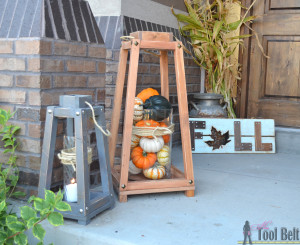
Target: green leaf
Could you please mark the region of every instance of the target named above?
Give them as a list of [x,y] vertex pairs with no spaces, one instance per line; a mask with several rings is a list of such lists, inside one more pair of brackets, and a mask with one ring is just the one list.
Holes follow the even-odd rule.
[[61,202],[63,198],[63,194],[60,189],[59,190],[56,195],[55,200],[56,203],[60,202],[60,200]]
[[24,245],[28,244],[28,240],[26,235],[23,233],[21,233],[17,235],[14,237],[14,242],[19,245]]
[[14,134],[21,128],[18,126],[14,126],[12,132],[10,133]]
[[41,241],[43,240],[46,233],[46,232],[40,224],[36,224],[33,228],[32,231],[34,236],[40,240]]
[[49,209],[50,205],[49,207],[49,203],[48,203],[44,200],[40,198],[36,197],[34,200],[34,206],[37,211],[43,211],[41,210]]
[[229,30],[236,30],[241,23],[241,22],[244,23],[251,21],[257,18],[256,16],[250,16],[246,18],[245,19],[236,21],[229,24],[228,25]]
[[26,206],[24,206],[20,208],[21,210],[21,218],[22,216],[23,220],[28,221],[29,219],[37,217],[37,214],[35,210],[30,207]]
[[41,220],[38,218],[30,218],[27,222],[27,226],[29,229],[33,227],[35,223],[36,223]]
[[14,215],[10,215],[6,217],[6,223],[12,223],[17,221],[17,217]]
[[213,35],[212,40],[214,40],[216,38],[220,31],[223,24],[223,21],[216,21],[213,28]]
[[1,213],[2,209],[3,211],[6,206],[6,200],[3,200],[0,204],[0,211]]
[[55,203],[55,194],[50,190],[45,190],[45,201],[50,204],[54,205]]
[[223,61],[223,56],[220,50],[218,50],[213,44],[212,47],[213,49],[217,55],[217,57],[219,65],[219,69],[222,69]]
[[24,223],[23,223],[19,221],[14,221],[16,222],[9,223],[8,222],[7,227],[11,230],[15,232],[21,232],[25,230],[25,226]]
[[71,207],[68,203],[61,201],[57,203],[55,207],[57,210],[62,211],[71,211]]
[[27,202],[30,203],[34,200],[35,200],[36,197],[33,195],[34,196],[30,196]]
[[37,245],[43,245],[43,242],[41,240],[38,244],[37,242]]
[[55,212],[51,213],[48,217],[48,221],[49,221],[51,225],[55,226],[59,226],[64,224],[63,216],[62,214],[57,212]]
[[7,233],[0,231],[0,244],[1,244],[5,241],[8,236],[7,237]]
[[13,195],[11,196],[16,197],[22,197],[26,196],[26,193],[19,191],[17,191],[11,194]]

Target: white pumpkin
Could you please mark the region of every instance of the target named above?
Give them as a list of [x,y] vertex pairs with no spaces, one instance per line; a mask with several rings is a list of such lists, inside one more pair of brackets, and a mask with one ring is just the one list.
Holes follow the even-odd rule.
[[152,139],[144,137],[141,138],[139,144],[140,146],[145,152],[150,153],[155,153],[161,150],[164,145],[164,142],[163,137],[160,136]]
[[153,179],[160,179],[164,177],[166,173],[165,167],[157,164],[156,163],[153,167],[143,170],[143,173],[146,178]]
[[134,105],[134,110],[133,121],[136,122],[137,122],[143,119],[143,102],[140,98],[136,97],[135,96]]
[[132,134],[131,141],[131,149],[139,145],[140,137],[134,134]]
[[136,167],[132,162],[131,160],[129,163],[129,173],[134,174],[134,175],[138,174],[142,172],[142,169]]
[[169,146],[165,145],[164,145],[162,149],[157,153],[157,159],[158,163],[162,165],[163,166],[165,166],[169,164],[170,162],[170,150]]

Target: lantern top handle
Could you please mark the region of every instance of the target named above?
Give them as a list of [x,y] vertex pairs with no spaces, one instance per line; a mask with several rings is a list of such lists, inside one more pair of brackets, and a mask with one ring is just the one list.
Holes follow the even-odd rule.
[[61,107],[68,108],[86,108],[89,106],[84,102],[92,103],[92,96],[88,95],[61,95],[59,99],[59,104]]

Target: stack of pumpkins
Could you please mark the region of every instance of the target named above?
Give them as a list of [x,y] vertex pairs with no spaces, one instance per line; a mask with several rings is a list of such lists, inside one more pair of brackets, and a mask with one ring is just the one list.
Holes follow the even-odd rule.
[[[142,171],[146,178],[153,179],[162,179],[166,174],[166,168],[169,169],[171,163],[170,146],[168,145],[170,141],[170,134],[155,137],[151,136],[139,136],[133,133],[131,141],[131,160],[129,164],[129,172],[132,174],[140,174]],[[169,101],[163,96],[159,95],[158,91],[152,88],[147,88],[140,92],[135,99],[133,123],[136,127],[155,127],[169,127],[166,123],[171,112],[172,107]]]

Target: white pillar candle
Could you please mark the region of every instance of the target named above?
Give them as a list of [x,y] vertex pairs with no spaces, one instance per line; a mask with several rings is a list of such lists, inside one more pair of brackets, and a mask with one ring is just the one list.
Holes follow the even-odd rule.
[[65,197],[67,202],[77,202],[77,183],[72,183],[65,186]]

